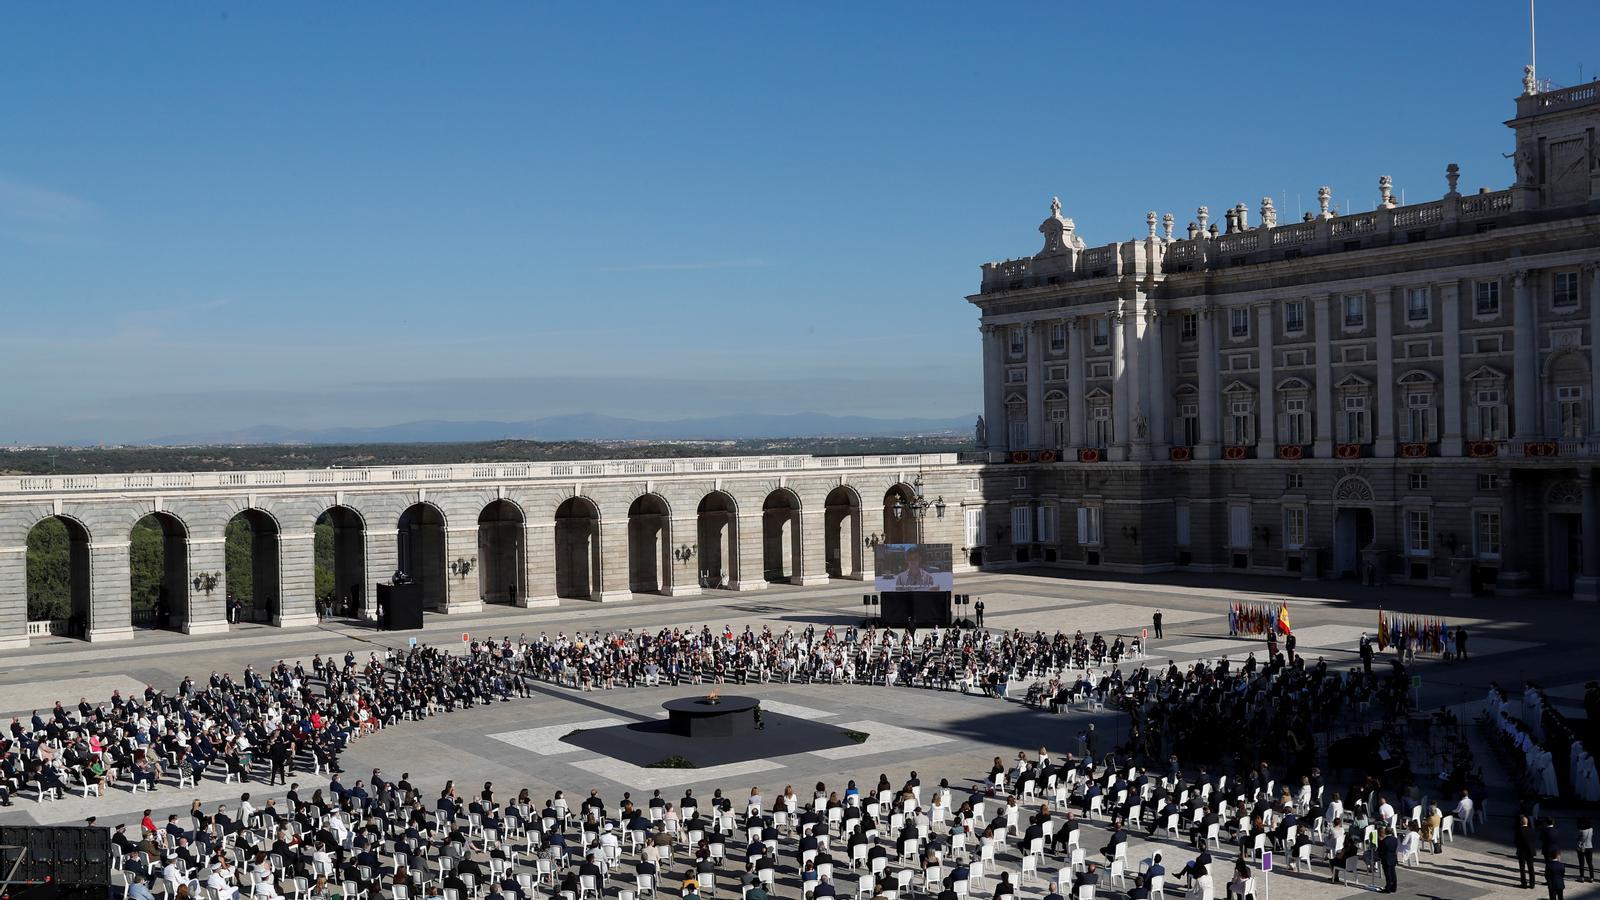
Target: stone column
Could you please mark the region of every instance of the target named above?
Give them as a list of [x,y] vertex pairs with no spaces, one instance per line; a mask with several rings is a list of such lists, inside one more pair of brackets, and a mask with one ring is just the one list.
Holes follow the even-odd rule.
[[279,595],[276,602],[274,624],[279,627],[298,627],[316,624],[315,569],[315,531],[283,533],[278,534],[278,551]]
[[1068,446],[1065,451],[1075,460],[1077,451],[1084,446],[1087,406],[1083,399],[1086,392],[1085,381],[1085,319],[1074,317],[1067,320],[1069,333],[1068,384]]
[[24,543],[18,546],[0,547],[0,650],[26,648],[29,643],[27,628],[28,620],[26,574],[26,531],[21,535]]
[[1043,395],[1044,391],[1044,325],[1040,321],[1026,324],[1027,379],[1026,398],[1028,448],[1039,449],[1045,445],[1046,429]]
[[[663,590],[670,596],[678,597],[699,595],[702,591],[698,575],[701,549],[698,545],[698,515],[674,517],[667,533],[663,535],[664,551],[663,571],[669,576],[663,579]],[[687,561],[681,562],[674,555],[681,546],[693,547],[694,553]]]
[[1443,425],[1440,444],[1440,456],[1458,457],[1463,454],[1463,420],[1459,280],[1451,279],[1440,286],[1443,338]]
[[764,570],[764,513],[758,505],[754,513],[741,513],[738,517],[737,532],[738,554],[737,574],[734,589],[740,591],[762,590],[768,586]]
[[1313,429],[1314,434],[1313,455],[1317,458],[1331,458],[1336,430],[1332,401],[1331,343],[1333,334],[1330,324],[1330,296],[1325,293],[1312,297],[1315,334],[1315,403]]
[[1536,440],[1542,433],[1541,418],[1538,411],[1537,339],[1537,327],[1532,278],[1528,271],[1520,271],[1513,274],[1514,290],[1514,362],[1513,379],[1514,403],[1513,414],[1514,436],[1517,440]]
[[601,570],[599,574],[599,589],[596,599],[603,602],[629,599],[633,596],[630,583],[629,517],[624,515],[602,520],[600,528],[601,552]]
[[[187,608],[183,629],[186,634],[226,633],[229,629],[226,617],[226,568],[225,537],[219,536],[213,538],[189,539],[186,547],[187,569],[181,573],[174,573],[173,582],[181,576],[183,592],[188,597]],[[221,574],[221,579],[209,595],[202,589],[196,590],[190,581],[201,572]],[[176,543],[181,546],[183,542],[181,538]],[[169,555],[169,567],[173,561]]]
[[1127,460],[1130,411],[1131,398],[1128,393],[1124,347],[1123,312],[1119,309],[1108,314],[1111,359],[1113,435],[1108,448],[1108,459],[1115,460]]
[[797,565],[794,583],[804,586],[828,584],[829,580],[826,564],[826,507],[821,496],[804,505],[798,518],[799,533],[798,538],[800,550],[795,555]]
[[1136,294],[1135,298],[1123,302],[1124,339],[1122,343],[1122,353],[1124,357],[1124,380],[1127,397],[1126,408],[1129,424],[1124,440],[1129,446],[1129,458],[1147,461],[1150,457],[1149,437],[1150,433],[1149,408],[1145,398],[1141,329],[1143,317]]
[[1374,455],[1378,457],[1393,457],[1395,452],[1395,434],[1396,422],[1394,404],[1395,395],[1393,345],[1392,289],[1385,287],[1374,290],[1374,312],[1376,321],[1377,379],[1374,387],[1377,397],[1377,402]]
[[1146,314],[1146,337],[1149,352],[1141,355],[1147,360],[1145,381],[1150,403],[1150,426],[1149,436],[1153,446],[1152,454],[1165,460],[1167,446],[1170,441],[1170,416],[1167,402],[1171,392],[1166,375],[1164,338],[1165,316],[1147,301]]
[[1590,280],[1589,311],[1590,315],[1589,340],[1591,357],[1590,428],[1590,435],[1600,437],[1600,264],[1592,264],[1587,268]]
[[1217,312],[1216,306],[1206,305],[1199,309],[1197,333],[1198,343],[1199,393],[1198,405],[1199,427],[1199,443],[1194,450],[1197,459],[1217,459],[1219,440],[1219,393],[1215,323]]
[[[443,571],[438,575],[446,581],[444,613],[451,614],[480,612],[483,606],[480,588],[481,568],[490,564],[479,552],[479,526],[474,524],[470,526],[454,526],[445,528],[446,554]],[[450,572],[452,562],[463,559],[473,561],[473,570],[465,576]],[[524,586],[519,584],[518,588],[519,594]]]
[[1581,536],[1582,540],[1581,573],[1575,583],[1574,598],[1592,602],[1600,599],[1600,491],[1596,490],[1594,471],[1586,466],[1579,470],[1579,478],[1582,488],[1582,504]]
[[1257,324],[1259,421],[1257,439],[1257,458],[1268,459],[1276,457],[1277,420],[1276,399],[1276,386],[1274,376],[1274,340],[1272,308],[1270,303],[1256,304]]
[[987,450],[992,451],[1005,451],[1008,438],[1004,397],[1005,353],[1003,328],[986,324],[981,327],[983,346],[984,380],[984,401]]
[[524,529],[524,570],[516,604],[521,607],[536,607],[555,606],[559,604],[556,577],[556,557],[555,522],[553,518],[538,522],[527,520]]
[[132,639],[134,635],[131,620],[131,576],[130,553],[131,540],[126,539],[118,541],[94,541],[89,544],[91,587],[90,621],[87,627],[87,639],[91,642]]

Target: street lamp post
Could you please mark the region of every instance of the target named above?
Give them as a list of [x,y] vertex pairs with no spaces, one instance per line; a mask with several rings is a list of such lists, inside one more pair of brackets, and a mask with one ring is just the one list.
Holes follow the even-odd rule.
[[923,521],[930,507],[934,509],[936,518],[943,519],[947,505],[941,495],[930,501],[923,495],[923,478],[919,472],[912,485],[916,495],[908,501],[903,495],[897,497],[891,509],[896,520],[901,520],[910,515],[916,524],[916,542],[920,544],[923,540]]

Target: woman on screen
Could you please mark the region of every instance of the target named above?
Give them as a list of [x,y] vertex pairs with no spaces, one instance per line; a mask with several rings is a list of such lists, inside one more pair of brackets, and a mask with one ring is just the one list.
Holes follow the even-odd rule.
[[921,591],[936,590],[937,586],[932,572],[923,567],[923,551],[921,545],[913,545],[905,551],[904,558],[906,567],[895,579],[895,591]]

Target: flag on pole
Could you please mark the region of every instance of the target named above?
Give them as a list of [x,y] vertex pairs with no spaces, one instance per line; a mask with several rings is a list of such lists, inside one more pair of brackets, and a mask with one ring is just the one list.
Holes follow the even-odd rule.
[[1286,601],[1281,601],[1277,617],[1277,628],[1280,633],[1287,636],[1291,631],[1290,619]]
[[1382,651],[1386,650],[1389,643],[1390,638],[1388,625],[1382,609],[1378,610],[1378,634],[1377,638],[1379,650]]

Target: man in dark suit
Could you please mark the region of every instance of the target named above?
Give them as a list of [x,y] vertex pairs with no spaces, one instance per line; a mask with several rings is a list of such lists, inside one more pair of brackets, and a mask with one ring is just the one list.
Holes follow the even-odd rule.
[[1378,844],[1378,859],[1383,871],[1385,884],[1380,892],[1387,893],[1393,893],[1397,892],[1396,871],[1398,863],[1398,850],[1399,842],[1392,830],[1385,826],[1380,828],[1380,838]]
[[1059,891],[1059,883],[1052,881],[1049,885],[1047,894],[1043,900],[1065,900]]
[[1534,865],[1535,859],[1535,835],[1527,816],[1523,815],[1518,817],[1513,836],[1515,852],[1519,870],[1519,887],[1530,889],[1536,887],[1536,881]]
[[836,897],[836,889],[828,877],[822,876],[819,881],[813,892],[814,897],[819,898]]
[[1547,887],[1549,900],[1564,900],[1564,880],[1565,866],[1557,853],[1547,857],[1545,863],[1545,873],[1547,881]]

